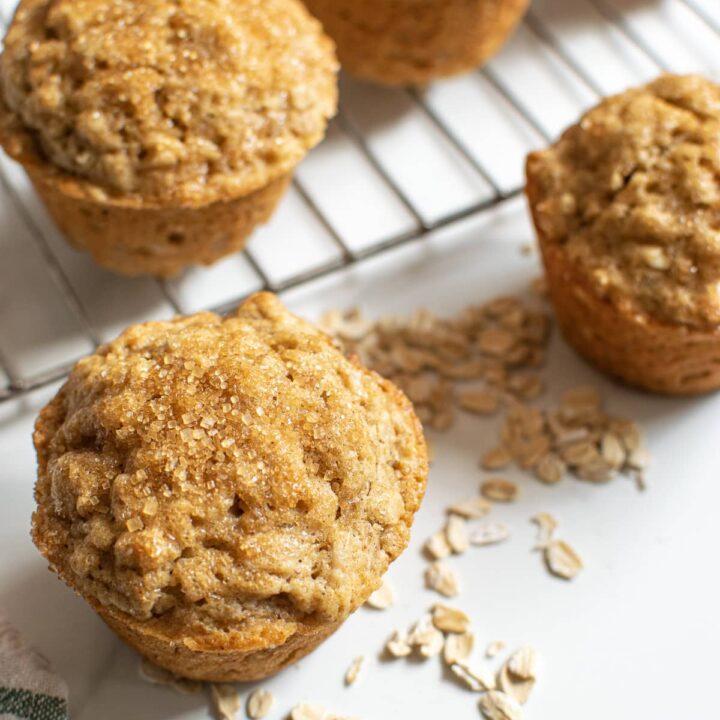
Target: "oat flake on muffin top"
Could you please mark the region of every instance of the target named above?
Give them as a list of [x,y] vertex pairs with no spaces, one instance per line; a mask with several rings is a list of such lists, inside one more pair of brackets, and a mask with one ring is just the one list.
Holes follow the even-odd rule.
[[554,147],[531,155],[528,162],[528,184],[536,221],[546,242],[561,244],[576,267],[581,268],[595,291],[634,315],[666,323],[708,328],[720,324],[720,87],[699,76],[665,76],[647,85],[604,100],[565,133]]
[[273,295],[259,294],[226,319],[211,313],[135,326],[76,366],[62,390],[40,415],[35,436],[39,465],[33,533],[35,542],[61,576],[85,596],[122,611],[165,634],[199,635],[229,631],[258,636],[258,628],[271,624],[275,633],[290,636],[298,623],[341,621],[375,590],[388,566],[406,546],[412,519],[424,492],[427,460],[421,429],[408,400],[390,383],[342,355],[325,334],[287,312]]
[[89,192],[141,197],[146,201],[201,204],[246,194],[287,173],[322,136],[336,103],[336,64],[331,43],[298,0],[23,0],[6,38],[0,69],[1,93],[14,142],[4,143],[12,155],[28,152],[26,130],[38,149],[57,167],[80,178]]

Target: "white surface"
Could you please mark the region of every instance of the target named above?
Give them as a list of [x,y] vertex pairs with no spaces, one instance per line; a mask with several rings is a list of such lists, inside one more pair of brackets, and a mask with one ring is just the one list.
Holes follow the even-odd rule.
[[[456,603],[471,613],[480,646],[499,637],[514,645],[529,641],[543,654],[542,677],[527,708],[527,718],[606,720],[622,718],[707,718],[715,716],[704,691],[716,682],[716,648],[720,640],[716,515],[720,500],[720,460],[711,431],[720,415],[720,397],[690,401],[653,398],[609,384],[576,358],[555,335],[546,372],[551,398],[572,384],[590,382],[604,389],[610,410],[638,419],[648,434],[655,461],[650,472],[648,492],[640,494],[628,479],[597,487],[569,479],[552,488],[513,472],[524,492],[517,505],[495,508],[494,518],[511,523],[515,534],[505,546],[472,549],[466,556],[449,561],[461,572],[464,589]],[[442,676],[440,663],[379,662],[377,655],[390,631],[413,621],[439,597],[423,588],[421,542],[443,522],[443,509],[449,502],[474,495],[481,477],[476,461],[496,441],[498,421],[464,417],[448,435],[430,435],[437,453],[425,502],[415,525],[411,547],[392,568],[389,576],[401,599],[397,607],[384,613],[361,609],[318,652],[266,684],[280,701],[270,717],[279,720],[296,701],[309,700],[367,719],[398,718],[477,718],[476,697]],[[0,605],[66,676],[72,688],[76,719],[179,718],[198,720],[209,717],[205,697],[180,697],[167,690],[144,685],[136,676],[137,658],[117,642],[87,607],[46,570],[28,538],[34,463],[30,440],[32,418],[47,392],[32,397],[25,408],[2,407],[0,445],[4,473],[0,541],[3,551]],[[444,313],[501,293],[522,291],[537,272],[537,261],[519,252],[530,232],[519,202],[499,216],[468,224],[441,237],[369,263],[359,270],[285,297],[292,309],[313,317],[324,308],[360,304],[372,315],[427,306]],[[528,518],[540,510],[552,511],[561,521],[560,533],[582,552],[588,568],[571,584],[550,577],[532,547],[535,531]],[[344,670],[357,654],[366,654],[369,663],[356,686],[346,690],[341,683]]]
[[[720,502],[720,459],[712,431],[720,415],[720,396],[691,401],[655,399],[609,384],[584,365],[555,336],[547,375],[551,400],[567,386],[588,380],[605,388],[610,410],[641,420],[655,458],[645,495],[623,479],[601,488],[567,480],[553,489],[517,475],[524,492],[518,505],[496,510],[495,517],[514,525],[514,536],[506,546],[476,549],[452,562],[460,571],[466,587],[456,603],[472,613],[480,647],[492,639],[533,643],[543,655],[542,676],[525,716],[550,720],[713,718],[720,714],[707,695],[716,682],[720,595],[715,514]],[[85,256],[65,247],[16,168],[4,159],[0,168],[16,189],[18,202],[0,192],[0,357],[23,378],[69,361],[88,349],[91,341],[40,256],[48,247],[71,284],[92,332],[103,340],[127,323],[171,314],[173,300],[186,312],[219,305],[260,285],[245,255],[232,256],[212,268],[192,270],[164,286],[152,280],[127,281],[97,270]],[[376,656],[390,631],[412,623],[437,597],[422,588],[421,542],[442,524],[444,505],[475,493],[481,477],[476,460],[496,441],[497,421],[463,418],[450,434],[432,437],[437,453],[426,500],[415,525],[412,545],[389,573],[401,596],[398,607],[385,613],[362,610],[310,658],[266,684],[279,698],[270,720],[279,720],[299,700],[316,701],[335,711],[365,718],[477,718],[476,697],[444,677],[438,661],[380,663]],[[0,451],[3,493],[0,514],[0,607],[57,666],[70,684],[75,720],[198,720],[209,717],[206,697],[181,697],[138,681],[135,656],[118,642],[86,606],[49,573],[28,538],[35,465],[30,436],[33,418],[53,388],[0,407]],[[500,293],[521,291],[538,271],[535,259],[522,256],[518,248],[532,238],[521,202],[284,296],[291,308],[312,318],[329,307],[359,305],[374,315],[426,307],[449,312]],[[427,89],[426,101],[500,187],[508,191],[520,182],[524,154],[542,141],[487,79],[497,77],[534,109],[541,127],[554,134],[594,98],[572,73],[525,28],[490,67],[490,76],[475,72]],[[345,78],[343,106],[348,120],[364,134],[383,167],[429,222],[487,196],[487,186],[405,93],[375,91]],[[339,126],[298,173],[307,190],[353,248],[364,248],[413,226],[415,222]],[[658,69],[615,27],[603,21],[590,0],[537,0],[533,9],[551,35],[606,93],[653,76]],[[605,5],[631,11],[629,26],[678,69],[718,69],[717,40],[679,0],[604,0]],[[272,223],[252,240],[251,249],[267,275],[278,281],[338,257],[332,238],[292,192]],[[561,519],[561,532],[586,558],[587,570],[571,585],[551,578],[531,549],[535,533],[527,518],[544,509]],[[355,688],[343,689],[342,674],[357,654],[368,655],[368,665]],[[719,0],[691,0],[720,23]],[[0,0],[0,9],[7,16],[15,2]],[[22,220],[22,210],[33,218],[34,234]]]

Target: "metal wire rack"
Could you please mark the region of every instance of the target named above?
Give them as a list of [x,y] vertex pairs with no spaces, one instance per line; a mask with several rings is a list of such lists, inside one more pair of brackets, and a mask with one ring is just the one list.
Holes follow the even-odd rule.
[[[242,292],[232,293],[207,309],[223,312],[236,305],[250,291],[261,289],[282,292],[317,279],[404,244],[420,240],[429,234],[481,213],[520,194],[522,189],[518,181],[509,186],[499,180],[495,169],[478,156],[468,141],[425,92],[408,89],[398,91],[426,121],[487,189],[480,199],[430,218],[396,178],[363,129],[341,103],[341,110],[334,123],[375,173],[376,181],[405,211],[411,222],[410,228],[378,238],[363,247],[354,247],[318,200],[318,193],[307,185],[301,172],[294,181],[294,190],[307,211],[329,238],[336,250],[332,257],[281,279],[274,279],[267,263],[258,257],[252,246],[242,254],[253,277]],[[87,301],[80,297],[71,273],[48,237],[48,224],[38,216],[37,206],[30,205],[17,186],[17,181],[4,161],[0,166],[0,187],[24,225],[62,299],[63,311],[71,314],[88,350],[98,345],[103,339],[88,315]],[[552,11],[559,3],[549,1],[535,4],[524,20],[523,31],[532,38],[537,50],[547,55],[583,87],[590,102],[607,93],[590,66],[567,45],[562,33],[552,21]],[[672,52],[664,52],[633,23],[631,9],[619,7],[620,0],[583,0],[584,5],[651,68],[653,73],[685,69],[676,66]],[[8,358],[9,347],[3,344],[4,322],[11,322],[14,313],[22,313],[22,307],[10,308],[7,299],[0,297],[5,307],[0,314],[0,402],[12,399],[61,379],[81,353],[67,353],[64,360],[33,372]],[[507,75],[500,72],[491,64],[477,72],[510,112],[542,143],[548,143],[554,135],[543,118],[537,102],[530,102],[507,82]],[[711,0],[667,0],[715,41],[720,40],[720,20]],[[167,281],[152,281],[169,307],[178,314],[187,310]],[[7,25],[11,2],[0,6],[0,23]],[[3,250],[0,244],[0,263],[11,262],[2,256]],[[665,22],[658,12],[657,22]]]

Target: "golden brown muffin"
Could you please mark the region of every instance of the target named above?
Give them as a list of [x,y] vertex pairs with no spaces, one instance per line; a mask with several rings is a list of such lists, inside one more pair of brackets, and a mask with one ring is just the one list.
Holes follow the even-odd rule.
[[332,43],[298,0],[62,0],[22,0],[8,33],[0,63],[0,139],[8,154],[22,163],[59,226],[75,246],[90,251],[100,264],[123,273],[171,275],[190,264],[211,262],[242,247],[253,228],[269,217],[299,160],[323,137],[328,119],[336,110],[336,64]]
[[156,663],[182,676],[211,681],[242,681],[263,678],[298,660],[334,631],[377,588],[390,563],[403,551],[425,488],[428,461],[422,431],[409,401],[394,385],[341,354],[326,335],[287,312],[272,294],[257,294],[226,319],[210,313],[135,326],[76,365],[65,385],[39,415],[34,436],[39,465],[32,538],[53,569],[92,605],[121,638]]
[[305,0],[306,5],[321,21],[338,46],[338,53],[343,67],[359,77],[386,85],[422,85],[434,79],[467,71],[484,63],[498,51],[525,13],[529,0]]
[[568,340],[580,353],[606,371],[627,382],[649,390],[668,393],[700,393],[720,387],[720,87],[700,76],[663,76],[649,84],[604,100],[565,133],[551,149],[529,155],[527,166],[527,195],[540,243],[551,297],[561,326]]

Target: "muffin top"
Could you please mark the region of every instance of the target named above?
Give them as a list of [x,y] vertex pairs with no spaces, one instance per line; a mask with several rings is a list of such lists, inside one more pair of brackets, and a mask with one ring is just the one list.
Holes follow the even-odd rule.
[[20,159],[34,152],[77,179],[80,190],[98,199],[140,197],[145,203],[201,204],[247,194],[291,170],[324,133],[327,121],[336,109],[336,63],[332,43],[298,0],[22,0],[6,38],[0,66],[0,97],[4,100],[3,143],[10,154]]
[[135,326],[76,365],[65,385],[39,416],[35,436],[39,465],[33,533],[36,544],[62,577],[85,596],[147,624],[151,631],[206,639],[227,631],[241,638],[273,633],[279,644],[300,625],[338,621],[362,604],[408,541],[410,525],[424,492],[428,462],[422,432],[408,400],[389,382],[341,354],[326,335],[287,312],[272,294],[257,294],[226,319],[211,313]]
[[664,76],[645,86],[606,99],[565,132],[556,145],[543,152],[533,153],[528,160],[528,195],[543,243],[560,245],[597,293],[640,319],[705,328],[720,324],[720,87],[699,76]]

